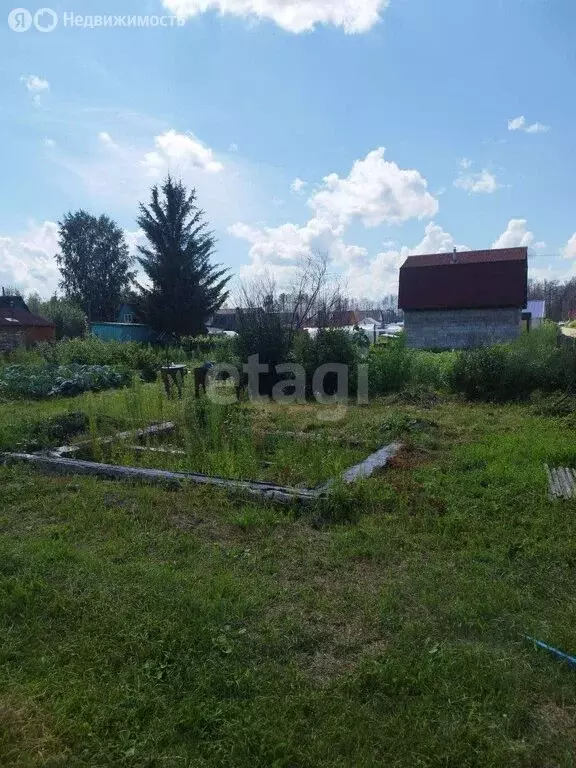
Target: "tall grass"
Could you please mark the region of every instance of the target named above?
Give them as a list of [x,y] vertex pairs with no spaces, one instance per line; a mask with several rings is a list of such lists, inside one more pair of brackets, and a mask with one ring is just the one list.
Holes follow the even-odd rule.
[[463,352],[458,355],[449,377],[451,387],[454,391],[464,394],[468,399],[501,402],[526,400],[534,391],[549,392],[573,392],[576,385],[576,348],[572,343],[558,344],[556,327],[546,326],[523,335],[510,344],[505,344]]
[[546,324],[541,328],[523,334],[513,342],[457,352],[430,352],[406,348],[402,337],[385,345],[373,347],[368,358],[370,390],[371,395],[392,393],[416,387],[450,391],[464,395],[467,399],[501,402],[526,400],[534,391],[551,392],[572,392],[576,387],[576,347],[573,343],[559,344],[556,324]]
[[455,360],[455,354],[451,352],[436,353],[410,349],[406,347],[404,336],[400,337],[382,345],[377,345],[372,348],[368,357],[370,394],[375,395],[397,392],[410,387],[421,387],[442,390],[448,388],[450,372]]

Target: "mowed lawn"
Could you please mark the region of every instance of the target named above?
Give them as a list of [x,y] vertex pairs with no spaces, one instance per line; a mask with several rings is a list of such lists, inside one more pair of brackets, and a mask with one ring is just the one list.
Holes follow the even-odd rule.
[[[233,498],[212,488],[190,487],[179,492],[82,478],[48,478],[17,466],[0,468],[0,764],[8,766],[220,766],[228,768],[295,768],[393,766],[574,766],[576,748],[576,671],[522,639],[526,633],[576,653],[576,501],[549,502],[543,462],[576,466],[576,421],[571,417],[544,417],[528,406],[495,406],[442,402],[425,409],[389,400],[349,411],[348,423],[397,424],[408,448],[391,467],[353,490],[358,522],[328,525],[318,514]],[[82,408],[88,400],[78,398],[49,405],[20,405],[0,416],[2,438],[32,413]],[[294,410],[296,423],[305,410]]]

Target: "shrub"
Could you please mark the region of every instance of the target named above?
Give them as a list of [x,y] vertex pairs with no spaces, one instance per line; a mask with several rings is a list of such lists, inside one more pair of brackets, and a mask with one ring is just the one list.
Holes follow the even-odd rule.
[[[311,390],[314,372],[321,366],[327,364],[342,364],[348,366],[348,381],[350,390],[355,391],[357,376],[357,366],[361,348],[353,337],[346,331],[339,329],[319,329],[313,338],[307,331],[301,331],[296,335],[294,345],[294,357],[296,362],[304,367],[306,378],[307,388]],[[326,394],[332,394],[331,389],[335,390],[336,382],[331,382],[327,380],[324,385]]]
[[267,312],[261,309],[256,308],[240,311],[239,320],[238,334],[234,339],[234,350],[241,362],[245,364],[250,356],[258,354],[260,364],[266,364],[270,367],[268,374],[261,374],[259,378],[260,390],[261,395],[270,396],[274,386],[280,377],[275,373],[275,366],[289,361],[292,341],[292,329],[285,324],[279,314],[274,312]]
[[88,324],[86,315],[81,308],[71,299],[54,296],[47,301],[42,301],[36,293],[28,298],[28,306],[31,312],[53,321],[55,325],[55,337],[58,341],[64,338],[85,337],[88,332]]
[[435,390],[446,390],[449,386],[449,378],[456,359],[456,354],[452,352],[431,352],[419,350],[412,350],[410,354],[411,358],[410,381],[410,387],[422,389]]
[[545,327],[522,336],[514,343],[460,352],[449,377],[452,389],[472,399],[500,402],[527,400],[532,392],[574,391],[576,384],[576,347],[572,342],[558,346],[555,328]]
[[39,450],[47,447],[64,445],[69,442],[70,438],[87,431],[89,424],[89,419],[87,414],[81,411],[71,411],[48,417],[37,422],[31,428],[30,440],[26,444],[26,450]]
[[216,362],[230,362],[235,353],[235,344],[234,337],[215,335],[205,335],[207,336],[185,337],[181,340],[181,345],[187,357],[194,359],[202,359],[207,357]]

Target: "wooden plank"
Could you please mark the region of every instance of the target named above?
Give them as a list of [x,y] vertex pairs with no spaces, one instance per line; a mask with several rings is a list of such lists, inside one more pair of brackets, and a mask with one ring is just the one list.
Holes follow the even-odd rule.
[[[189,482],[217,486],[228,490],[241,491],[275,501],[290,503],[294,501],[311,502],[326,494],[334,483],[335,479],[313,489],[288,487],[257,481],[242,481],[190,472],[173,472],[166,470],[122,466],[68,458],[62,453],[69,449],[76,451],[87,445],[91,445],[93,441],[85,441],[74,446],[64,446],[50,453],[27,454],[14,452],[0,454],[0,459],[3,463],[26,462],[45,471],[60,474],[77,474],[98,476],[168,485],[177,487]],[[402,443],[392,443],[381,448],[343,473],[342,480],[348,484],[360,478],[369,477],[376,469],[384,467],[388,462],[402,447]],[[173,430],[175,426],[171,421],[142,430],[120,433],[113,437],[99,440],[100,444],[135,435],[141,437]],[[169,449],[152,448],[160,452],[174,452]],[[131,446],[138,450],[146,450],[145,446]]]
[[[385,467],[389,460],[391,458],[399,452],[403,445],[402,443],[392,443],[381,448],[369,456],[360,463],[349,468],[341,476],[341,480],[347,484],[351,483],[361,478],[369,477],[375,470]],[[337,481],[331,480],[317,487],[318,491],[327,491]]]
[[369,477],[376,470],[384,467],[388,463],[389,459],[398,453],[402,446],[402,443],[392,443],[380,449],[369,456],[363,461],[345,471],[342,477],[345,483],[349,483],[363,477]]
[[309,503],[317,499],[322,493],[317,489],[305,489],[288,487],[255,481],[242,481],[204,475],[199,473],[173,472],[163,470],[133,467],[127,467],[73,459],[48,457],[36,454],[14,453],[4,453],[0,455],[5,463],[25,462],[37,467],[44,471],[67,475],[75,474],[97,476],[113,479],[128,480],[179,487],[188,483],[211,485],[227,490],[240,491],[263,498],[284,503],[300,502]]
[[558,468],[553,468],[554,483],[556,491],[556,495],[561,499],[564,495],[564,489],[561,477]]
[[563,480],[565,489],[566,498],[571,498],[574,494],[574,487],[571,474],[569,468],[563,467],[561,470]]
[[146,452],[167,454],[174,455],[187,455],[187,452],[183,450],[165,447],[156,447],[141,445],[132,445],[127,447],[133,451],[140,452]]
[[561,495],[564,498],[568,498],[570,494],[570,490],[567,484],[564,472],[564,468],[560,467],[556,470],[558,480],[558,484],[560,489]]
[[98,438],[94,440],[86,440],[70,445],[39,452],[39,455],[45,455],[54,458],[62,458],[73,455],[82,449],[96,443],[100,445],[113,443],[117,440],[123,440],[131,438],[135,438],[139,440],[147,437],[161,435],[171,432],[176,429],[176,424],[172,422],[163,422],[144,428],[120,432],[108,437]]

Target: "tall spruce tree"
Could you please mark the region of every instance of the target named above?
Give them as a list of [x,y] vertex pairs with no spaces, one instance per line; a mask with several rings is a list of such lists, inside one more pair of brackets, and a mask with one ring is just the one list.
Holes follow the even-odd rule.
[[66,297],[77,303],[88,315],[92,320],[114,320],[122,295],[130,286],[136,274],[131,270],[134,260],[125,241],[123,230],[106,215],[96,217],[83,210],[67,213],[59,224],[59,242],[60,252],[55,256],[62,275],[61,285]]
[[222,305],[229,294],[225,289],[230,278],[227,270],[211,263],[215,248],[215,238],[207,228],[203,211],[196,206],[196,189],[188,191],[181,181],[175,181],[169,175],[159,189],[156,185],[152,187],[150,206],[140,204],[140,215],[137,221],[147,238],[149,245],[137,248],[140,252],[139,262],[150,281],[150,289],[143,289],[149,321],[158,331],[172,334],[179,338],[185,335],[195,335],[205,332],[205,324],[210,315]]

